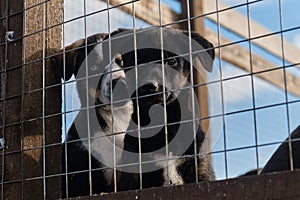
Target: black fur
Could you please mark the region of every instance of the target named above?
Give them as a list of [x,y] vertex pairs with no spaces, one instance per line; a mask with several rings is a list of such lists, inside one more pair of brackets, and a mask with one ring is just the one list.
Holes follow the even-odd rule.
[[[263,174],[278,172],[283,171],[287,171],[291,170],[290,154],[289,139],[287,138],[276,150],[263,168],[258,170],[255,169],[248,172],[240,176],[249,176]],[[293,163],[293,168],[296,169],[300,169],[300,126],[298,126],[291,134],[290,136],[291,140],[291,152]]]
[[[260,174],[264,174],[274,172],[284,171],[291,170],[290,159],[290,152],[289,148],[288,137],[278,148],[267,163],[262,170]],[[291,137],[291,145],[292,149],[291,149],[293,164],[294,169],[299,169],[300,167],[300,126],[298,126],[291,134],[290,139]]]
[[[66,153],[67,157],[68,184],[68,196],[71,197],[89,195],[89,181],[88,164],[89,154],[79,139],[78,131],[83,132],[87,130],[80,130],[73,124],[68,133]],[[63,68],[63,61],[64,57],[60,54],[53,59],[53,63],[58,69],[60,75],[67,80],[74,74],[78,79],[81,74],[77,74],[85,58],[94,48],[97,43],[102,39],[107,42],[103,42],[104,56],[103,67],[110,63],[108,52],[108,42],[109,36],[106,34],[97,34],[84,40],[80,40],[65,49],[65,74]],[[175,137],[179,126],[186,126],[189,130],[196,129],[197,153],[199,153],[205,139],[205,135],[200,127],[193,127],[192,123],[180,124],[181,120],[192,119],[192,112],[188,106],[184,108],[180,109],[180,104],[174,96],[171,95],[167,100],[167,122],[175,124],[167,126],[168,138],[169,143]],[[92,169],[98,169],[92,172],[92,193],[113,192],[113,186],[107,183],[104,176],[104,171],[98,168],[106,167],[92,156],[91,159]],[[171,85],[178,89],[185,85],[185,81],[190,81],[190,64],[185,60],[188,56],[180,56],[168,51],[164,51],[164,58],[168,59],[175,56],[179,66],[174,67],[183,77],[176,77],[172,80]],[[193,58],[198,58],[207,71],[212,71],[212,61],[214,57],[214,50],[212,44],[196,33],[192,33],[192,38],[198,42],[205,50],[193,56]],[[145,126],[149,124],[149,109],[155,104],[162,104],[164,96],[160,93],[152,96],[141,98],[139,102],[140,110],[140,119],[141,126]],[[185,184],[196,181],[195,172],[195,161],[192,156],[191,158],[182,158],[182,162],[177,169]],[[153,62],[154,69],[160,66],[161,60],[161,53],[160,49],[142,49],[137,52],[138,56],[138,64],[142,64]],[[150,138],[142,140],[142,153],[147,152],[151,152],[161,147],[165,146],[165,131],[163,127],[156,135]],[[207,156],[197,157],[198,167],[199,181],[214,179],[214,173],[211,165],[210,160]],[[159,169],[153,172],[143,173],[143,188],[163,185],[165,181],[162,175],[164,169]],[[125,190],[138,188],[139,183],[137,174],[123,172],[119,183],[118,190]],[[132,44],[132,37],[119,38],[121,39],[112,40],[112,49],[111,56],[119,52],[118,48],[127,45],[129,49]],[[126,135],[124,145],[124,150],[138,153],[138,140],[130,135]],[[89,98],[89,102],[86,101],[86,90],[84,80],[78,90],[82,106],[83,107],[92,105],[96,102],[93,98]],[[134,52],[122,52],[124,69],[128,71],[134,64]],[[103,129],[106,129],[106,122],[98,115],[97,122],[91,120],[90,127],[92,132],[98,129],[91,124],[99,123]],[[167,42],[172,39],[177,38],[177,34],[189,34],[178,30],[169,30],[170,38],[165,38]],[[158,30],[154,31],[150,31],[145,35],[159,43]],[[182,53],[188,53],[188,40],[179,40],[177,47],[187,50]],[[81,112],[76,118],[83,124],[87,124],[87,117],[86,112]],[[183,155],[190,156],[194,154],[194,143],[191,143]],[[189,95],[188,90],[182,90],[179,95],[183,97],[187,103]],[[126,31],[132,34],[132,30],[121,29],[111,34],[112,38],[119,33]],[[132,117],[133,121],[137,124],[137,104],[134,104],[135,111]],[[148,94],[147,90],[143,95],[140,89],[139,96]],[[135,129],[135,126],[131,126],[129,130]],[[193,131],[187,133],[192,137]],[[139,42],[144,38],[137,37]],[[143,130],[142,134],[148,133]],[[208,56],[211,59],[204,59]],[[62,189],[66,189],[65,184]],[[64,156],[63,164],[66,158]],[[136,93],[131,96],[135,97]]]
[[[185,104],[181,105],[177,97],[170,95],[166,100],[167,123],[173,125],[167,125],[168,136],[167,141],[171,142],[176,135],[180,126],[185,126],[190,132],[185,133],[188,137],[193,137],[193,129],[196,129],[197,153],[204,153],[203,143],[205,139],[205,135],[200,126],[198,128],[193,127],[192,123],[181,123],[182,120],[192,119],[192,112],[187,103],[190,95],[188,90],[179,90],[178,95],[184,100]],[[138,103],[133,99],[134,107],[134,112],[132,118],[135,124],[139,122],[142,128],[150,124],[150,119],[149,113],[152,106],[156,104],[163,105],[162,85],[158,86],[157,91],[151,91],[151,85],[143,86],[133,93],[132,98],[134,98],[138,92],[139,98]],[[138,78],[156,81],[161,77],[161,49],[137,49]],[[177,65],[173,67],[180,75],[179,77],[165,77],[172,89],[180,89],[190,81],[190,63],[186,61],[187,57],[175,54],[169,51],[164,51],[164,60],[176,58]],[[190,145],[182,155],[193,157],[182,158],[181,164],[177,167],[178,174],[182,177],[184,183],[196,182],[195,170],[194,149],[194,141]],[[211,71],[214,54],[214,50],[212,44],[196,33],[192,33],[192,38],[202,46],[205,50],[193,56],[193,58],[198,58],[207,71]],[[166,146],[165,129],[162,121],[160,130],[152,137],[141,139],[141,153],[151,152]],[[215,176],[208,156],[198,156],[197,160],[198,166],[198,175],[199,181],[214,180]],[[157,171],[142,173],[142,188],[162,186],[166,180],[163,177],[163,169],[157,169]],[[167,29],[168,33],[164,39],[164,45],[169,45],[166,43],[175,41],[178,43],[170,45],[175,48],[187,50],[182,53],[188,53],[188,39],[183,39],[179,35],[188,33],[177,30]],[[122,172],[118,188],[120,190],[125,190],[138,189],[140,184],[139,179],[139,173],[134,173]],[[126,134],[124,145],[124,150],[130,152],[139,153],[139,148],[138,132]],[[137,40],[137,48],[142,40],[150,40],[159,46],[160,42],[160,34],[159,30],[146,30],[142,33],[138,33],[136,38]],[[135,66],[135,55],[133,50],[122,54],[125,70]],[[121,37],[123,39],[118,39],[112,40],[112,45],[128,46],[132,45],[133,38],[130,35],[132,31],[128,30],[122,35],[129,35],[128,37]],[[124,154],[122,158],[123,164],[138,163],[138,157],[134,158],[128,158]],[[113,33],[112,36],[120,37],[118,33],[124,32],[123,29]],[[161,113],[157,113],[154,112],[152,118],[160,117]],[[148,135],[147,130],[141,130],[141,135]],[[130,170],[138,166],[123,168],[120,170]],[[129,127],[129,131],[136,129],[136,125]],[[138,106],[140,118],[138,120],[137,110]],[[143,97],[143,95],[149,95],[153,95],[149,97]],[[176,155],[177,152],[170,152]],[[179,148],[181,143],[177,143]],[[194,51],[201,49],[193,49]],[[115,49],[112,49],[113,54]],[[176,184],[171,182],[169,184]]]

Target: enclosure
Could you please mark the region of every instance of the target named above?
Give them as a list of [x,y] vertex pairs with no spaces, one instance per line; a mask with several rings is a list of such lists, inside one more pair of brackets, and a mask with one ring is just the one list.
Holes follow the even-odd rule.
[[[145,28],[155,29],[172,28],[186,30],[190,39],[192,31],[198,33],[212,43],[215,54],[212,73],[199,68],[199,74],[192,72],[191,90],[196,90],[192,110],[199,106],[199,112],[193,111],[192,123],[200,123],[208,142],[208,150],[205,154],[211,162],[216,176],[216,180],[200,182],[197,177],[193,183],[150,188],[141,187],[137,190],[122,192],[118,192],[117,163],[113,164],[113,189],[110,193],[93,194],[92,188],[87,196],[79,199],[251,199],[299,199],[300,195],[298,180],[300,175],[293,163],[290,134],[300,125],[300,14],[298,10],[300,2],[295,0],[100,0],[0,0],[0,32],[1,96],[0,101],[1,199],[50,199],[69,198],[68,191],[69,176],[85,172],[89,174],[88,188],[92,187],[91,173],[97,169],[92,168],[90,157],[88,169],[80,171],[68,171],[66,152],[68,147],[67,134],[75,119],[82,110],[94,109],[93,106],[85,108],[77,92],[75,75],[69,80],[63,79],[51,61],[59,55],[63,58],[63,74],[67,69],[67,54],[80,48],[67,49],[65,47],[80,39],[99,33],[108,34],[109,46],[111,41],[110,33],[120,28],[133,29],[133,37]],[[259,174],[276,150],[284,142],[288,144],[290,165],[289,171]],[[254,176],[239,177],[250,171],[254,172]],[[87,57],[88,46],[85,41],[83,48]],[[190,44],[189,55],[192,59],[193,50]],[[139,176],[142,181],[142,172],[140,167]],[[142,129],[138,123],[137,132]],[[84,80],[91,78],[87,74]],[[198,156],[195,149],[195,161]],[[114,55],[109,55],[111,61]],[[142,165],[141,158],[138,164]]]

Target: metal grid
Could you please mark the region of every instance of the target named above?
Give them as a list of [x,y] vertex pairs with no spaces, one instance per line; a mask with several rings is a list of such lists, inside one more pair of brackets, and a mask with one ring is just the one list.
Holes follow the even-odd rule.
[[[286,28],[284,21],[287,4],[281,0],[273,0],[278,18],[279,29],[267,31],[258,29],[251,16],[255,13],[256,5],[269,3],[260,0],[254,1],[239,1],[226,7],[223,1],[203,1],[202,15],[195,15],[195,1],[179,1],[182,5],[181,15],[177,14],[177,18],[169,18],[176,15],[172,6],[167,6],[163,0],[151,1],[148,4],[157,7],[147,14],[143,13],[147,8],[147,3],[139,1],[96,1],[106,6],[99,9],[90,10],[96,2],[82,1],[83,12],[72,17],[48,21],[55,6],[61,5],[61,1],[52,2],[48,1],[35,2],[31,1],[22,1],[22,8],[6,0],[2,0],[0,20],[5,27],[0,31],[1,69],[1,139],[2,154],[1,159],[1,199],[14,198],[26,199],[39,198],[48,199],[61,197],[61,190],[53,191],[62,187],[60,182],[65,182],[65,196],[69,197],[68,175],[88,172],[89,195],[93,195],[92,172],[106,168],[92,168],[92,155],[89,156],[87,169],[73,172],[68,172],[67,151],[68,145],[75,141],[67,141],[61,150],[60,134],[61,122],[64,126],[63,134],[68,132],[67,124],[73,123],[66,116],[83,110],[87,110],[87,120],[89,125],[89,111],[96,106],[68,109],[68,87],[76,80],[60,83],[59,79],[48,74],[56,72],[48,66],[51,58],[60,54],[64,57],[72,50],[53,51],[48,49],[66,47],[70,42],[68,38],[77,33],[70,33],[70,27],[81,21],[84,27],[77,27],[83,31],[83,35],[78,34],[78,38],[85,38],[85,44],[90,33],[89,28],[93,28],[98,32],[108,32],[109,60],[113,59],[111,52],[111,34],[115,27],[121,27],[115,19],[116,12],[126,13],[131,21],[127,28],[133,28],[134,48],[135,55],[137,54],[136,34],[142,32],[138,26],[149,26],[160,31],[160,45],[163,50],[163,27],[187,28],[189,39],[189,56],[191,61],[193,55],[190,32],[198,29],[194,27],[200,24],[205,25],[205,30],[201,34],[213,43],[217,53],[214,66],[216,73],[212,76],[208,75],[207,83],[194,83],[193,73],[191,73],[191,87],[180,88],[191,90],[209,85],[218,86],[221,111],[213,113],[210,102],[199,96],[211,111],[198,116],[195,112],[195,100],[192,98],[192,119],[181,123],[193,122],[193,126],[198,122],[221,120],[221,130],[209,129],[211,150],[206,153],[212,161],[218,179],[225,179],[235,177],[252,169],[259,171],[265,164],[279,145],[287,138],[289,149],[290,170],[294,171],[291,133],[299,123],[296,112],[300,110],[299,90],[299,61],[293,57],[300,50],[289,42],[288,34],[299,31],[299,23]],[[230,97],[227,93],[231,85],[243,79],[247,79],[250,95],[249,106],[235,107],[228,103]],[[262,134],[261,120],[265,117],[272,118],[272,111],[278,118],[280,114],[280,121],[286,128],[277,139]],[[278,94],[282,96],[281,100],[272,102],[272,98],[257,92],[259,77],[274,86],[271,95]],[[233,127],[241,126],[230,121],[236,122],[245,114],[247,118],[241,119],[242,131],[248,132],[249,125],[253,141],[248,143],[243,141],[239,144],[240,137],[235,137],[238,133]],[[236,25],[236,20],[223,22],[229,15],[238,16],[237,10],[243,12],[247,33],[242,33]],[[166,99],[166,91],[163,87],[163,109],[166,140],[166,156],[169,157],[168,142]],[[113,173],[113,188],[111,192],[118,192],[116,149],[114,144]],[[104,25],[107,21],[107,26],[95,28],[90,24],[91,17],[103,14],[102,19]],[[143,189],[143,163],[141,155],[138,160],[139,172],[139,189]],[[128,130],[138,132],[139,139],[138,152],[141,154],[141,131],[146,129],[141,127],[138,119],[137,130]],[[198,169],[197,157],[202,155],[197,154],[197,141],[194,140],[194,159],[195,169]],[[138,88],[138,61],[136,55],[134,65],[136,80],[136,88]],[[279,51],[264,46],[264,42],[268,44],[279,42]],[[227,72],[229,63],[236,65],[229,67],[233,72],[237,67],[244,70],[232,75]],[[15,29],[15,19],[21,19],[23,30]],[[28,25],[35,16],[40,22],[33,27]],[[92,137],[88,126],[88,147],[90,151]],[[268,133],[283,128],[279,126],[269,127]],[[61,42],[54,44],[50,42],[54,38],[62,38]],[[52,103],[51,97],[59,96],[62,88],[62,96]],[[65,154],[62,160],[56,153],[64,150]],[[67,70],[66,60],[63,59],[63,73]],[[116,144],[115,136],[119,134],[112,131],[113,143]],[[164,53],[162,49],[160,62],[164,64]],[[138,92],[131,100],[139,102]],[[89,84],[90,75],[81,79]],[[84,44],[85,56],[88,56],[88,46]],[[195,170],[196,177],[194,182],[198,183],[198,170]],[[112,69],[110,69],[110,84],[112,84]],[[266,98],[266,103],[261,103],[259,98]],[[65,6],[64,13],[73,8]],[[140,119],[139,107],[137,102],[137,115]],[[246,160],[254,160],[249,167]],[[62,13],[63,6],[56,7]],[[88,90],[85,101],[89,102]],[[60,98],[64,99],[61,109]],[[15,61],[14,56],[23,59]],[[50,128],[53,119],[55,127]],[[244,63],[240,63],[239,59],[245,59]],[[165,84],[164,69],[163,74],[163,84]],[[112,115],[114,105],[111,101]],[[167,162],[175,159],[168,157]],[[16,50],[13,45],[22,48]],[[34,77],[39,80],[27,80]],[[79,8],[73,3],[74,9]],[[38,46],[37,51],[31,50]],[[192,61],[189,68],[193,69]],[[33,170],[27,169],[34,165]],[[39,43],[29,43],[35,40]],[[273,60],[270,55],[276,55]],[[54,131],[55,136],[48,131]],[[197,136],[194,128],[193,135]],[[175,158],[184,158],[190,155]],[[233,40],[225,39],[227,36]],[[64,168],[60,167],[62,161]],[[19,81],[21,85],[14,82]],[[111,87],[111,97],[113,92]]]

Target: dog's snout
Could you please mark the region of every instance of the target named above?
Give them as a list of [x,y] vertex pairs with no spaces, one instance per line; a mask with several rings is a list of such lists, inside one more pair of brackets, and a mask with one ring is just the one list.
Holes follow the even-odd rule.
[[[123,78],[118,78],[120,79],[116,79],[112,80],[112,91],[113,95],[112,96],[114,103],[115,103],[119,104],[116,106],[121,106],[126,103],[129,98],[130,98],[127,84],[126,80]],[[122,102],[119,102],[120,101]]]
[[141,91],[146,92],[155,92],[156,91],[158,87],[155,85],[151,83],[150,83],[143,85],[140,89]]
[[127,84],[125,80],[123,79],[113,79],[112,82],[112,88],[114,89],[118,83],[118,87],[116,88],[120,89],[118,88],[122,89],[127,88]]
[[154,93],[159,92],[160,86],[159,88],[159,84],[152,82],[151,83],[147,83],[141,86],[138,91],[139,93],[139,95],[143,95],[150,94]]

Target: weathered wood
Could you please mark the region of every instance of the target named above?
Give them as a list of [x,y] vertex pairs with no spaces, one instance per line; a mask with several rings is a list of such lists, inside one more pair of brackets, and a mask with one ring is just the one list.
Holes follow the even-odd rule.
[[[1,163],[5,164],[1,168],[1,177],[2,187],[1,199],[16,199],[22,196],[21,191],[22,186],[21,181],[22,176],[21,163],[22,159],[21,148],[21,133],[20,124],[22,120],[20,116],[21,106],[21,97],[22,79],[20,79],[22,70],[20,68],[10,71],[6,71],[16,66],[20,66],[22,63],[22,43],[20,40],[16,40],[6,43],[5,38],[6,31],[14,31],[14,38],[22,36],[23,32],[22,26],[23,24],[23,14],[21,13],[13,15],[12,14],[22,10],[22,0],[18,0],[11,2],[1,0],[1,16],[3,19],[1,25],[0,35],[1,37],[0,41],[1,45],[0,49],[1,71],[1,109],[1,137],[5,138],[7,148],[2,150]],[[15,181],[11,183],[4,184],[2,183],[8,181]],[[7,126],[7,124],[16,124],[13,126]],[[9,152],[17,151],[15,153],[8,154]]]
[[[250,31],[250,37],[252,38],[259,37],[263,36],[263,38],[252,40],[250,41],[258,46],[264,49],[279,58],[283,57],[282,53],[282,49],[281,38],[279,34],[270,36],[267,36],[273,33],[272,32],[257,22],[253,20],[249,20],[250,26],[250,30],[248,28],[248,21],[247,17],[240,12],[234,9],[230,9],[230,10],[219,12],[219,21],[220,25],[233,32],[245,38],[249,38],[249,31]],[[284,48],[284,59],[289,62],[293,64],[299,63],[300,61],[299,54],[300,56],[300,49],[295,46],[283,38]],[[216,1],[204,0],[204,15],[212,12],[216,12]],[[221,2],[218,2],[218,10],[224,10],[230,8]],[[217,23],[217,14],[211,14],[206,16],[209,19]]]
[[[249,34],[248,25],[248,21],[247,17],[238,11],[234,9],[230,9],[219,13],[219,19],[220,25],[244,38],[248,38]],[[158,1],[150,0],[152,1],[143,1],[135,3],[136,7],[136,16],[140,19],[153,25],[159,25],[159,16]],[[281,38],[278,34],[273,36],[264,37],[260,39],[252,40],[253,43],[259,46],[274,55],[280,58],[283,57],[282,53]],[[285,60],[293,64],[300,62],[299,56],[300,50],[288,41],[283,38],[285,56]],[[198,2],[204,3],[202,15],[203,13],[206,18],[211,20],[217,23],[217,14],[208,14],[216,12],[216,1],[207,0],[203,0]],[[262,36],[272,34],[272,32],[257,22],[251,19],[250,22],[250,36],[253,38]],[[162,24],[166,24],[171,23],[184,18],[180,16],[165,5],[161,4],[163,12],[163,20]],[[132,4],[128,4],[125,6],[121,6],[120,9],[128,13],[132,13]],[[110,3],[113,7],[129,1],[123,0],[110,0]],[[230,8],[221,2],[218,2],[218,10],[224,10]],[[181,2],[186,2],[186,0],[182,0]],[[176,24],[172,26],[176,28]]]
[[[149,0],[145,1],[138,1],[134,2],[135,12],[135,16],[140,19],[150,24],[155,26],[159,26],[160,25],[159,4],[157,0]],[[176,21],[180,18],[178,14],[173,11],[167,6],[162,3],[161,2],[162,18],[162,25],[169,24]],[[132,5],[132,3],[127,3],[130,1],[126,0],[110,0],[109,3],[113,6],[117,6],[121,5],[123,6],[117,7],[120,9],[132,15],[133,10]],[[175,23],[173,27],[179,27],[179,25]],[[102,0],[102,1],[107,2],[106,0]]]
[[[209,99],[208,94],[208,90],[206,86],[200,86],[202,87],[197,87],[197,93],[199,105],[200,113],[200,118],[205,118],[209,116],[209,112],[208,99]],[[202,1],[196,0],[191,0],[190,7],[191,12],[190,17],[201,16],[203,11],[203,5]],[[202,17],[191,21],[191,27],[192,31],[194,31],[205,37],[204,21],[204,17]],[[206,83],[206,77],[207,79],[206,71],[202,68],[204,67],[197,67],[200,71],[200,73],[194,73],[195,78],[196,82],[193,84],[198,84],[202,85]],[[209,121],[207,120],[201,120],[200,122],[202,128],[209,138]],[[194,66],[197,63],[193,63]]]
[[[46,198],[59,198],[61,195],[61,182],[60,177],[56,177],[56,184],[51,184],[52,188],[46,184],[51,182],[46,177],[45,181],[41,179],[27,181],[26,178],[59,174],[62,172],[61,165],[61,148],[60,144],[61,138],[61,116],[51,118],[37,119],[28,123],[33,123],[34,125],[30,127],[28,131],[24,131],[24,137],[23,148],[28,149],[35,147],[40,147],[50,144],[57,144],[56,146],[24,151],[24,174],[25,178],[24,185],[24,193],[23,195],[25,199],[32,199],[45,198],[44,191],[46,188]],[[25,11],[25,35],[33,34],[24,38],[24,62],[26,63],[52,55],[55,51],[51,49],[60,49],[62,45],[61,26],[56,26],[48,30],[40,31],[48,27],[61,23],[63,10],[62,4],[62,0],[53,0],[40,5]],[[24,90],[30,94],[24,96],[24,119],[30,119],[40,117],[45,117],[50,114],[61,113],[61,87],[57,87],[46,89],[42,88],[60,83],[60,79],[57,75],[54,69],[50,64],[50,59],[45,59],[25,66],[24,71]],[[39,0],[26,0],[24,6],[26,9],[43,1]],[[29,92],[35,89],[39,89],[37,92]],[[30,188],[25,186],[30,184]]]
[[263,175],[246,177],[212,182],[204,182],[196,184],[189,184],[178,186],[174,186],[148,189],[123,192],[112,194],[106,194],[97,196],[74,198],[73,200],[77,199],[84,200],[106,200],[110,199],[119,200],[130,200],[134,199],[145,200],[151,199],[156,200],[164,199],[181,200],[183,199],[188,200],[202,200],[212,199],[216,200],[248,199],[254,199],[258,200],[267,199],[300,199],[300,185],[297,183],[300,178],[300,171],[295,171],[293,172],[284,172],[280,173]]
[[[62,0],[45,1],[39,0],[19,0],[11,1],[1,0],[1,17],[10,16],[2,20],[0,47],[1,70],[6,69],[6,73],[2,73],[1,86],[1,119],[5,116],[5,123],[1,124],[5,139],[7,139],[5,153],[0,160],[4,159],[4,171],[3,176],[4,186],[2,195],[3,199],[39,199],[48,198],[55,199],[61,197],[61,182],[59,174],[62,172],[61,167],[61,116],[49,118],[46,115],[57,113],[61,113],[61,87],[56,87],[49,89],[42,88],[60,83],[60,79],[56,74],[54,68],[50,66],[49,59],[42,59],[44,58],[54,53],[54,49],[60,49],[62,40],[61,33],[61,26],[57,26],[47,30],[42,30],[48,27],[62,22]],[[4,32],[8,30],[14,32],[14,40],[5,44],[3,40]],[[43,179],[42,177],[48,175],[53,175],[55,177]],[[42,147],[47,144],[57,144],[56,146],[46,147]],[[44,196],[44,188],[46,188],[46,196]],[[4,55],[7,47],[7,56]],[[31,62],[40,59],[38,62]]]

